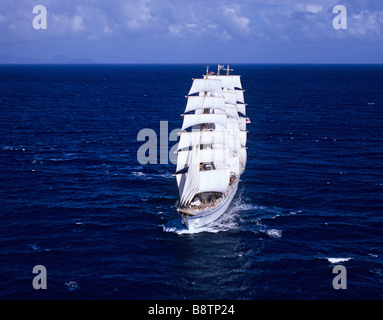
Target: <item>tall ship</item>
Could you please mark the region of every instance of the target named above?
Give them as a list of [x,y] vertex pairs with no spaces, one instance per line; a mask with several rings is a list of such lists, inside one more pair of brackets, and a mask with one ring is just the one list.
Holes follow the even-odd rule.
[[239,75],[231,75],[229,65],[225,70],[223,65],[218,65],[217,73],[209,72],[208,66],[205,75],[198,79],[194,79],[187,97],[187,104],[183,116],[183,123],[177,150],[177,163],[175,175],[177,182],[180,197],[177,206],[177,210],[180,214],[185,227],[190,230],[200,228],[216,220],[227,210],[237,191],[240,178],[245,169],[247,158],[247,152],[246,148],[247,136],[246,125],[251,122],[246,116],[246,105],[244,101],[244,93]]

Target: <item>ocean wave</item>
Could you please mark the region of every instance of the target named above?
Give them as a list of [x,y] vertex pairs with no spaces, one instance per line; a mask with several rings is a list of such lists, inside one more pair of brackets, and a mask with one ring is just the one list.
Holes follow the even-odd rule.
[[334,264],[344,262],[346,262],[352,259],[351,257],[343,258],[335,258],[331,257],[333,258],[324,258],[327,259],[330,263]]
[[269,237],[274,238],[281,238],[282,236],[282,230],[274,229],[269,229],[264,231]]
[[177,219],[170,220],[166,225],[162,225],[164,232],[168,232],[175,233],[179,235],[189,234],[210,233],[214,233],[223,232],[231,230],[236,229],[238,226],[234,219],[229,212],[224,213],[225,216],[222,216],[213,222],[203,227],[192,230],[188,230],[181,222],[181,218]]
[[27,148],[24,146],[3,146],[0,148],[4,151],[23,151],[21,152],[27,151]]
[[377,267],[371,267],[367,270],[373,274],[379,276],[379,277],[383,277],[383,273],[381,269]]
[[169,223],[171,224],[163,225],[162,224],[163,230],[164,232],[175,233],[179,235],[189,234],[188,235],[192,234],[205,233],[203,232],[212,233],[218,233],[220,230],[215,229],[210,226],[202,227],[197,229],[191,230],[186,229],[183,225],[177,226],[172,226],[170,225],[174,223]]
[[75,281],[68,281],[63,284],[66,286],[66,287],[68,291],[72,291],[76,290],[80,288],[78,283]]
[[142,178],[146,180],[149,180],[157,178],[173,179],[173,177],[172,173],[167,172],[161,173],[147,173],[140,171],[133,171],[130,173],[134,176]]
[[132,175],[137,176],[144,176],[146,175],[142,172],[133,171],[132,174]]

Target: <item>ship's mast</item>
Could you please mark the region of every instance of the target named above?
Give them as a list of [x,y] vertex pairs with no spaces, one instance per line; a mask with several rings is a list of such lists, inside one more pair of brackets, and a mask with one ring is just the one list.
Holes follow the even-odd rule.
[[229,64],[228,64],[226,69],[222,69],[227,71],[226,75],[229,75],[229,71],[233,71],[234,70],[229,68]]

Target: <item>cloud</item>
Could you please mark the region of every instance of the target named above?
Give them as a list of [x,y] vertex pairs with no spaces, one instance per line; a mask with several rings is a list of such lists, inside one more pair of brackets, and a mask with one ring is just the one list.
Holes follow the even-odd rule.
[[[261,52],[263,47],[282,48],[287,45],[305,46],[313,44],[331,45],[337,41],[375,44],[383,39],[383,2],[376,0],[356,0],[345,3],[347,8],[348,30],[335,30],[332,26],[333,15],[332,8],[339,2],[335,0],[308,1],[300,0],[192,0],[79,0],[72,2],[61,0],[2,0],[2,9],[0,15],[0,43],[3,50],[14,51],[18,48],[42,44],[47,48],[52,43],[67,43],[69,52],[70,43],[77,42],[75,48],[87,52],[89,46],[97,45],[97,50],[104,50],[111,54],[118,51],[124,54],[133,52],[156,51],[158,47],[165,52],[171,52],[172,47],[186,54],[191,54],[192,48],[210,50],[212,55],[225,50],[236,50],[240,52]],[[48,30],[34,30],[32,26],[33,13],[32,9],[36,3],[46,6],[48,15]],[[125,47],[125,53],[120,49]]]
[[50,23],[49,28],[53,29],[55,33],[56,32],[59,33],[64,32],[62,33],[71,32],[78,32],[86,29],[86,28],[83,22],[83,17],[79,15],[72,15],[72,16],[65,12],[66,13],[60,14],[54,14],[54,13],[50,15]]
[[371,12],[368,10],[363,10],[358,13],[352,14],[350,23],[349,24],[349,32],[353,35],[358,37],[369,38],[374,38],[382,36],[383,26],[383,11],[375,11]]
[[295,9],[298,11],[313,13],[317,13],[322,11],[323,10],[323,6],[322,5],[314,4],[303,4],[299,3],[295,5]]
[[126,20],[126,24],[129,30],[137,30],[147,26],[151,22],[152,18],[151,10],[148,4],[150,2],[146,0],[141,0],[137,1],[128,1],[122,4],[122,11]]
[[223,9],[223,13],[224,17],[228,20],[231,26],[238,31],[241,32],[249,33],[250,29],[249,28],[250,21],[247,17],[243,16],[238,13],[238,5],[237,8],[233,7],[224,7]]
[[168,26],[169,31],[171,35],[176,36],[182,35],[181,34],[181,33],[184,27],[180,24],[172,24]]
[[[181,39],[206,37],[210,39],[238,39],[242,40],[246,39],[294,41],[324,39],[328,37],[333,38],[334,34],[331,29],[333,16],[332,9],[336,1],[332,0],[323,0],[319,3],[314,1],[305,2],[301,0],[282,0],[258,1],[244,0],[240,1],[204,0],[196,0],[192,2],[184,0],[164,0],[160,1],[148,0],[116,0],[112,1],[94,0],[79,0],[70,4],[62,0],[45,0],[43,4],[47,7],[48,15],[48,29],[47,34],[60,36],[71,34],[76,37],[82,34],[85,39],[91,37],[95,38],[141,36],[154,38],[170,36]],[[350,21],[349,35],[354,37],[375,38],[382,35],[382,21],[383,3],[376,0],[359,0],[350,4],[346,4]],[[33,16],[31,11],[36,2],[32,0],[21,0],[17,2],[9,0],[4,0],[3,9],[0,15],[0,23],[2,27],[3,42],[10,38],[4,34],[4,27],[11,30],[13,39],[17,38],[24,39],[29,36],[33,37],[34,30],[30,27]]]
[[112,33],[113,31],[110,27],[106,25],[105,27],[104,25],[103,32],[103,33],[108,34],[108,33]]
[[373,41],[379,38],[383,40],[382,18],[383,2],[379,2],[375,0],[361,0],[345,4],[347,10],[348,30],[335,30],[332,26],[332,22],[336,15],[331,11],[338,2],[331,0],[324,0],[319,3],[311,2],[307,3],[293,0],[273,0],[269,6],[262,6],[259,11],[259,17],[262,22],[261,26],[262,34],[266,35],[264,40],[273,41],[280,39],[281,41],[300,44],[305,43],[317,43],[332,42],[342,40],[352,40]]

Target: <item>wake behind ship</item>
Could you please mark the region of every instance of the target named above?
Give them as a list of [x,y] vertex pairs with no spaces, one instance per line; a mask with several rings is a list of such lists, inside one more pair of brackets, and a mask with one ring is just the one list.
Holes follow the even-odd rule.
[[[247,140],[246,124],[251,122],[246,116],[246,105],[239,75],[230,75],[231,68],[218,65],[217,75],[207,70],[205,75],[200,79],[194,79],[190,90],[187,96],[187,102],[183,118],[183,124],[177,151],[177,165],[175,174],[180,196],[177,210],[181,215],[183,224],[190,230],[202,227],[216,220],[227,210],[237,191],[241,175],[245,169],[247,158],[246,144]],[[225,75],[219,74],[222,69],[226,71]]]

